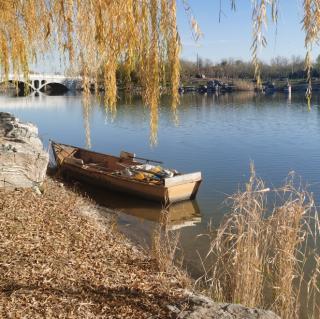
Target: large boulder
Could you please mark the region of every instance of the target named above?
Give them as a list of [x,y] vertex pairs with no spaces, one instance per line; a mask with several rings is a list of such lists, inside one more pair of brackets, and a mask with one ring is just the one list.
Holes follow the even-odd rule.
[[0,112],[0,187],[9,188],[25,188],[39,186],[44,180],[49,159],[48,152],[44,151],[42,143],[38,136],[38,131],[37,127],[30,123],[23,123],[9,113]]
[[271,311],[254,308],[250,308],[237,304],[217,303],[210,299],[202,295],[198,295],[188,292],[188,301],[190,308],[181,312],[177,308],[176,312],[173,306],[170,310],[179,314],[178,318],[185,319],[279,319],[281,318]]

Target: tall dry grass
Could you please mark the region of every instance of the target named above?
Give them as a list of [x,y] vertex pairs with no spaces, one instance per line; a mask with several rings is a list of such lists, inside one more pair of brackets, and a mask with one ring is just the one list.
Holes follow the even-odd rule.
[[159,224],[159,226],[155,228],[152,238],[152,245],[151,250],[153,258],[155,259],[161,272],[167,272],[171,269],[175,267],[175,262],[174,264],[175,257],[179,248],[179,239],[180,235],[179,233],[171,232],[169,231],[167,226],[168,224],[168,213],[165,209],[161,214]]
[[162,210],[158,228],[157,226],[153,233],[152,240],[151,255],[156,263],[158,267],[160,274],[172,274],[178,281],[182,288],[191,288],[191,280],[187,273],[183,267],[183,256],[180,245],[180,232],[174,231],[169,229],[168,224],[169,224],[168,219],[169,212],[167,208]]
[[[210,265],[203,279],[213,299],[223,302],[241,303],[247,306],[266,308],[273,310],[283,319],[306,318],[320,318],[320,262],[318,241],[320,227],[316,207],[312,196],[301,186],[296,187],[294,176],[289,176],[283,187],[272,191],[266,187],[263,181],[256,176],[252,165],[250,179],[244,191],[240,191],[231,197],[231,211],[223,221],[217,230],[211,233],[211,240],[209,253],[206,257],[206,263]],[[268,204],[273,201],[272,207]]]

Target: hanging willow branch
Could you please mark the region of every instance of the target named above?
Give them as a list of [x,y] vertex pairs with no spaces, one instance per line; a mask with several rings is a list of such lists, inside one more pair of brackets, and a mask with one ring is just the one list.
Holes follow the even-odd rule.
[[312,51],[313,45],[319,41],[320,31],[320,0],[304,0],[303,5],[304,3],[304,17],[302,21],[304,32],[305,30],[305,47],[307,51],[305,61],[306,70],[307,74],[308,88],[306,94],[309,105],[312,91],[311,79],[312,80],[311,74],[312,66]]
[[[176,12],[176,0],[68,0],[2,0],[0,4],[0,75],[5,78],[11,72],[17,76],[22,73],[27,80],[29,72],[29,65],[40,56],[56,45],[74,68],[80,71],[84,79],[84,88],[87,93],[91,84],[96,84],[99,78],[103,80],[106,90],[105,105],[114,113],[117,99],[117,88],[116,73],[120,66],[125,70],[127,80],[130,81],[130,75],[133,70],[138,70],[144,103],[151,108],[152,143],[156,142],[156,134],[158,123],[158,107],[161,88],[167,81],[168,75],[171,85],[173,110],[178,104],[178,89],[180,77],[179,57],[181,45],[177,29]],[[257,82],[261,87],[259,49],[267,44],[264,32],[266,28],[269,11],[273,22],[277,22],[279,0],[251,0],[253,4],[253,40],[251,49]],[[305,32],[306,66],[309,88],[306,96],[311,97],[311,70],[312,64],[311,53],[313,45],[319,41],[320,19],[320,0],[303,0],[304,8],[303,28]],[[202,34],[187,0],[181,0],[190,22],[195,40]],[[236,0],[230,0],[231,8],[235,10]]]
[[[268,7],[271,7],[271,15],[273,23],[277,23],[278,17],[279,0],[253,0],[253,11],[252,15],[253,27],[253,40],[251,48],[252,54],[252,58],[255,69],[255,77],[257,81],[257,86],[261,87],[260,65],[258,55],[259,48],[266,46],[267,42],[263,32],[267,28]],[[310,102],[312,90],[312,78],[311,74],[312,68],[312,52],[313,46],[319,42],[320,34],[320,0],[303,0],[303,7],[304,15],[302,20],[302,24],[305,35],[305,49],[306,47],[305,68],[307,77],[308,87],[306,93],[307,101],[310,106]]]
[[2,76],[7,76],[11,71],[17,75],[23,73],[27,79],[29,71],[29,65],[40,55],[52,48],[52,44],[57,44],[62,54],[66,56],[71,65],[79,70],[84,78],[84,88],[87,93],[92,82],[96,82],[99,77],[103,79],[106,90],[105,97],[105,104],[114,113],[117,99],[117,88],[116,73],[120,66],[124,66],[128,81],[133,70],[138,70],[144,103],[151,108],[151,125],[153,133],[152,139],[155,143],[156,131],[158,118],[158,108],[161,84],[166,83],[164,74],[169,74],[171,84],[174,108],[178,102],[178,90],[180,75],[179,61],[180,47],[176,18],[176,0],[85,0],[6,0],[0,2],[0,71]]
[[252,61],[254,66],[255,76],[257,83],[258,88],[262,88],[261,77],[261,73],[259,57],[259,48],[267,46],[267,41],[263,31],[267,28],[268,6],[271,6],[271,11],[272,21],[277,24],[278,16],[278,0],[253,0],[252,23],[253,21],[253,40],[251,48],[252,56]]
[[197,41],[201,38],[203,34],[198,23],[197,22],[196,18],[195,18],[188,0],[182,0],[183,6],[186,13],[188,17],[189,22],[191,27],[192,35],[194,40]]

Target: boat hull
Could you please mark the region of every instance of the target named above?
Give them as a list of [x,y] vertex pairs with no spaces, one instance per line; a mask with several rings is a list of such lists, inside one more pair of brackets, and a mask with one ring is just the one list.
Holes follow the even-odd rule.
[[61,166],[61,172],[66,175],[93,185],[106,188],[111,190],[138,196],[145,199],[165,203],[174,203],[195,198],[198,189],[201,181],[187,183],[187,184],[178,185],[170,187],[163,187],[152,185],[136,183],[111,176],[106,175],[102,175],[96,172],[87,172],[80,168],[68,164]]
[[[75,161],[70,161],[64,160],[57,154],[57,150],[54,149],[57,165],[62,174],[91,184],[97,186],[106,188],[111,190],[130,194],[149,200],[160,202],[166,204],[178,202],[195,198],[196,195],[201,182],[201,174],[197,173],[187,174],[176,177],[165,179],[164,185],[144,183],[131,179],[116,175],[109,174],[98,169],[88,169],[86,165],[79,164]],[[96,153],[85,150],[82,151],[89,152],[97,157],[101,160],[104,154]],[[112,156],[109,156],[113,160],[120,159]],[[70,146],[66,146],[68,148],[68,152],[70,155]]]

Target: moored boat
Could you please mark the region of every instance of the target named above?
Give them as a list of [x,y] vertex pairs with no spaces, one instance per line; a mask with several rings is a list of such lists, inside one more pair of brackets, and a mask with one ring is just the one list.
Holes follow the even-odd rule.
[[[133,194],[137,196],[167,204],[195,198],[202,179],[200,172],[185,174],[180,173],[175,170],[166,169],[159,166],[160,162],[136,157],[134,153],[122,152],[119,157],[111,155],[94,152],[81,148],[51,141],[51,143],[54,157],[58,168],[62,173],[95,185],[104,187],[121,192]],[[155,163],[155,165],[149,163]]]

